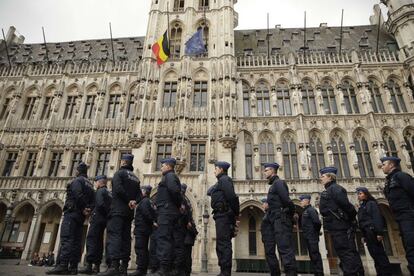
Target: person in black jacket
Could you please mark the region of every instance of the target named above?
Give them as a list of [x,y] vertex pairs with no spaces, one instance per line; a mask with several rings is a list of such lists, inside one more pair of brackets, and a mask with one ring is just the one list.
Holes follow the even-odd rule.
[[399,226],[399,228],[402,238],[403,245],[406,253],[406,258],[408,262],[408,268],[411,275],[414,275],[414,180],[412,176],[406,173],[401,171],[400,165],[401,159],[397,157],[385,157],[381,159],[382,163],[382,169],[386,177],[386,183],[384,189],[384,194],[388,201],[391,209]]
[[280,256],[281,256],[282,261],[286,275],[297,275],[297,270],[295,257],[295,253],[292,234],[293,230],[293,216],[295,212],[295,207],[289,196],[289,192],[287,184],[277,176],[277,171],[280,165],[276,163],[266,163],[264,166],[264,174],[270,186],[267,197],[269,219],[273,227],[273,231]]
[[100,274],[104,276],[110,276],[127,275],[128,263],[130,259],[131,247],[131,223],[134,217],[134,210],[137,204],[141,199],[140,181],[133,171],[133,162],[134,156],[130,154],[123,154],[121,160],[121,167],[114,175],[112,181],[112,200],[107,228],[107,250],[108,257],[111,261],[111,265],[107,272]]
[[138,204],[135,211],[135,217],[134,222],[135,226],[134,230],[135,240],[136,264],[137,264],[136,271],[128,275],[133,276],[143,276],[147,274],[147,272],[149,261],[149,255],[148,248],[150,236],[152,232],[153,227],[156,227],[156,217],[154,205],[150,198],[152,188],[149,184],[142,187],[142,194],[143,198]]
[[[180,258],[184,255],[183,245],[178,246],[175,242],[175,237],[174,232],[178,222],[182,209],[182,203],[181,184],[179,179],[174,170],[177,161],[173,158],[167,158],[162,160],[161,161],[161,165],[162,179],[158,186],[158,191],[156,199],[156,205],[158,218],[157,219],[158,228],[157,231],[157,237],[158,237],[156,249],[158,259],[160,263],[160,269],[152,275],[160,276],[171,275],[170,271],[173,265],[174,257]],[[183,275],[183,266],[177,267],[178,271],[176,271],[177,275]],[[176,257],[181,254],[181,257]]]
[[334,248],[340,260],[340,266],[343,271],[345,276],[350,275],[364,275],[364,270],[360,256],[355,243],[356,211],[353,205],[349,202],[346,189],[336,183],[336,178],[337,168],[333,167],[327,167],[320,170],[320,180],[326,189],[321,193],[320,204],[320,211],[323,217],[323,221],[324,229],[328,231],[331,235]]
[[184,276],[190,276],[192,271],[192,249],[194,245],[196,237],[198,233],[195,223],[193,219],[193,211],[191,203],[185,195],[187,189],[187,185],[183,183],[181,189],[183,198],[183,202],[185,206],[185,211],[183,215],[186,217],[186,223],[184,226],[185,235],[184,238],[184,272],[185,272]]
[[95,206],[92,212],[89,228],[86,240],[86,248],[87,252],[86,259],[86,265],[84,269],[78,272],[84,274],[94,274],[99,273],[102,258],[104,241],[103,241],[105,228],[106,228],[108,214],[109,214],[111,202],[111,196],[107,188],[107,176],[105,175],[95,176],[95,185],[96,189],[95,200]]
[[93,208],[94,200],[94,191],[92,185],[87,178],[87,165],[81,161],[77,167],[77,176],[71,183],[67,185],[66,194],[66,199],[63,210],[64,215],[61,227],[60,238],[59,264],[53,269],[45,273],[49,275],[56,275],[69,274],[73,275],[77,274],[77,267],[81,257],[81,247],[83,224],[86,216],[89,216]]
[[356,190],[360,206],[358,210],[358,221],[362,236],[362,240],[367,246],[369,252],[374,261],[377,275],[392,276],[391,269],[389,260],[382,243],[383,239],[384,222],[376,200],[369,192],[367,188],[363,187],[358,187]]
[[213,217],[215,221],[216,229],[216,251],[221,272],[220,272],[219,276],[230,276],[232,268],[232,245],[231,240],[236,234],[236,229],[238,226],[238,219],[240,211],[240,205],[238,196],[235,193],[232,179],[227,174],[230,164],[222,161],[215,162],[215,175],[219,181],[214,186],[209,189],[208,194],[211,198],[211,206],[213,210]]
[[310,204],[311,196],[309,195],[302,195],[298,198],[301,200],[301,205],[304,209],[301,219],[301,226],[306,245],[308,249],[313,269],[313,274],[319,276],[324,275],[323,270],[323,266],[321,256],[319,249],[319,237],[322,224],[321,223],[317,210]]

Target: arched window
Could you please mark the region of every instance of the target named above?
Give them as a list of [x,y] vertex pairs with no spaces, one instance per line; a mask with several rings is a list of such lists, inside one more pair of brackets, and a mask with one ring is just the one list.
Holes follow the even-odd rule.
[[354,139],[355,151],[357,155],[359,168],[360,176],[363,177],[374,177],[374,171],[370,154],[370,150],[368,144],[368,143],[365,138],[361,133],[357,132],[354,137]]
[[347,80],[343,82],[342,86],[342,90],[344,98],[345,106],[348,114],[355,114],[360,113],[355,92],[355,90],[351,83]]
[[246,175],[246,179],[253,179],[253,148],[251,140],[251,138],[246,135],[245,136],[245,157]]
[[173,11],[177,12],[178,11],[183,11],[184,9],[185,1],[183,0],[175,0],[174,3]]
[[292,135],[290,134],[286,134],[283,136],[282,143],[283,162],[284,168],[284,175],[286,179],[300,178],[299,177],[298,160],[297,153],[296,144]]
[[163,108],[164,107],[175,107],[176,103],[177,83],[176,81],[166,81],[164,85]]
[[274,162],[275,158],[274,147],[273,143],[271,139],[268,135],[264,135],[261,140],[260,145],[259,151],[260,153],[260,162],[261,164],[270,162]]
[[9,108],[9,104],[11,103],[14,91],[14,89],[10,89],[5,95],[7,96],[1,98],[0,100],[1,104],[0,116],[0,120],[6,119],[10,111]]
[[43,98],[42,109],[41,113],[40,120],[44,120],[49,119],[51,114],[52,108],[52,102],[54,93],[56,90],[56,88],[54,87],[50,87],[45,94]]
[[306,115],[313,114],[317,114],[314,90],[310,82],[306,80],[302,82],[301,93],[302,91],[302,100],[303,104],[304,112]]
[[249,254],[250,256],[254,256],[257,255],[257,242],[256,235],[256,219],[253,217],[255,216],[250,216],[249,221]]
[[407,112],[407,109],[404,100],[403,95],[401,91],[400,86],[393,80],[389,80],[388,84],[388,88],[390,92],[391,96],[392,104],[394,108],[395,112],[399,113],[402,112]]
[[412,130],[408,130],[404,131],[404,139],[406,144],[406,148],[409,154],[413,172],[414,172],[414,131]]
[[247,84],[243,82],[242,86],[243,96],[243,112],[244,116],[250,116],[250,88]]
[[323,145],[320,138],[314,133],[310,135],[310,138],[309,149],[311,153],[311,164],[312,174],[314,178],[318,178],[320,174],[319,175],[319,170],[325,167],[324,153],[323,146]]
[[260,116],[269,116],[271,115],[270,108],[270,103],[269,88],[266,84],[265,82],[261,81],[256,88],[257,108],[257,115]]
[[173,24],[173,25],[171,28],[171,33],[170,31],[171,36],[170,41],[170,48],[171,58],[180,58],[181,54],[181,45],[182,33],[182,29],[181,25],[177,22]]
[[277,84],[276,92],[277,94],[277,99],[278,109],[279,115],[292,115],[292,111],[290,97],[290,93],[289,88],[286,82],[281,82]]
[[86,100],[85,105],[83,112],[83,119],[90,119],[92,118],[95,104],[97,95],[96,94],[98,89],[95,85],[89,88],[88,88]]
[[333,138],[332,136],[331,142],[334,160],[334,164],[338,169],[338,178],[349,178],[350,176],[350,172],[347,153],[345,144],[343,140],[339,135],[335,134]]
[[207,100],[208,82],[205,80],[198,80],[194,82],[194,90],[193,107],[199,108],[208,106],[207,105]]
[[382,137],[384,144],[384,148],[387,153],[387,156],[393,156],[398,157],[398,151],[395,143],[392,137],[388,131],[384,131]]
[[385,110],[379,87],[375,81],[371,80],[369,80],[369,84],[368,88],[370,92],[372,100],[371,104],[374,112],[377,113],[385,113]]
[[118,85],[114,85],[110,90],[108,105],[107,112],[107,118],[116,118],[120,111],[121,97],[122,97],[121,92],[121,87]]
[[205,20],[203,20],[199,25],[197,29],[198,30],[202,30],[203,32],[203,40],[205,47],[206,50],[204,54],[203,54],[200,56],[207,57],[208,55],[208,51],[209,33],[209,28]]
[[199,10],[203,11],[204,10],[208,10],[209,8],[209,0],[199,0]]
[[323,98],[323,104],[324,110],[326,114],[338,114],[338,111],[337,104],[335,96],[334,89],[330,83],[328,82],[330,81],[324,81],[321,86],[321,90]]

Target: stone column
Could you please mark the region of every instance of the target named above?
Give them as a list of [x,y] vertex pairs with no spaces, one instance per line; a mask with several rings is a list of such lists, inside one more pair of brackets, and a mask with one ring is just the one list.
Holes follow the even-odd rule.
[[58,254],[60,243],[60,237],[61,227],[63,220],[64,214],[62,213],[61,219],[59,225],[58,232],[56,237],[55,246],[53,251],[55,256],[55,260],[56,258],[57,260]]
[[41,223],[41,219],[42,215],[37,213],[35,213],[32,219],[32,222],[30,226],[29,232],[27,236],[25,245],[21,258],[22,260],[26,260],[30,257],[36,243],[36,239],[39,233]]

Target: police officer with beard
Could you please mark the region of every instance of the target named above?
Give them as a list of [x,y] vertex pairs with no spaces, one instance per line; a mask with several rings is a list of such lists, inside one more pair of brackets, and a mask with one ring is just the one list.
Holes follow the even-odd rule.
[[346,189],[336,183],[337,168],[333,167],[327,167],[320,170],[320,180],[326,189],[321,193],[320,206],[320,211],[323,217],[323,221],[324,227],[331,235],[334,248],[340,260],[340,266],[343,271],[345,276],[350,275],[364,275],[364,270],[360,256],[355,243],[356,211],[353,205],[349,202]]
[[[176,236],[175,232],[177,227],[179,218],[182,211],[183,211],[181,207],[182,203],[181,184],[179,179],[174,170],[177,161],[173,158],[167,158],[162,160],[161,161],[161,165],[162,179],[158,186],[158,191],[156,201],[157,214],[158,214],[157,222],[158,226],[157,233],[157,243],[156,250],[160,265],[160,269],[152,275],[159,276],[172,275],[170,272],[175,257],[183,260],[184,246],[175,243]],[[183,275],[183,266],[176,267],[175,275]]]
[[323,266],[321,256],[319,249],[319,236],[321,228],[321,222],[317,210],[310,204],[311,196],[309,195],[302,195],[298,198],[301,200],[301,205],[304,210],[302,214],[301,221],[301,226],[303,234],[309,253],[313,269],[314,275],[319,276],[324,275],[323,270]]
[[156,218],[155,209],[153,203],[150,198],[152,188],[149,184],[142,187],[142,194],[143,198],[138,204],[136,208],[134,221],[135,227],[134,231],[135,239],[135,243],[136,261],[137,267],[135,272],[128,275],[133,276],[142,276],[146,275],[148,267],[149,259],[149,255],[148,248],[150,236],[152,232],[153,227],[156,227]]
[[96,192],[95,197],[95,206],[92,212],[86,243],[87,254],[86,257],[86,267],[78,273],[85,274],[97,274],[100,270],[100,266],[102,258],[103,250],[103,244],[104,232],[106,227],[108,214],[109,214],[111,203],[112,198],[110,193],[107,188],[107,175],[99,175],[101,176],[96,176],[95,181]]
[[266,262],[267,262],[270,272],[270,276],[277,276],[281,274],[279,263],[275,253],[276,247],[276,242],[272,224],[270,220],[268,210],[269,210],[269,206],[265,197],[261,200],[263,204],[263,209],[265,210],[265,214],[262,220],[261,227],[261,231],[263,246],[264,244]]
[[391,276],[391,266],[389,260],[382,243],[383,239],[384,223],[383,218],[381,214],[376,200],[369,192],[367,188],[363,187],[359,187],[356,189],[360,205],[358,212],[358,219],[359,227],[363,236],[362,241],[366,243],[369,252],[374,261],[377,275],[384,276]]
[[186,223],[184,226],[185,235],[184,238],[184,268],[185,276],[190,276],[192,269],[192,249],[194,245],[196,237],[198,234],[193,217],[193,210],[190,201],[186,198],[185,194],[187,189],[187,185],[183,183],[181,189],[183,198],[183,202],[185,206],[185,210],[182,215],[186,218]]
[[264,166],[264,174],[269,183],[270,186],[267,197],[269,219],[273,227],[273,231],[280,256],[281,256],[282,261],[286,275],[297,275],[296,269],[297,271],[295,256],[292,233],[293,231],[293,217],[295,210],[294,204],[289,197],[289,192],[287,184],[277,176],[277,171],[280,165],[276,163],[266,163]]
[[60,239],[59,264],[53,269],[45,273],[49,275],[76,275],[78,271],[78,264],[81,258],[81,247],[83,224],[86,216],[89,216],[93,208],[94,200],[94,192],[92,184],[89,181],[87,177],[87,165],[81,161],[77,167],[77,174],[75,179],[71,183],[67,185],[66,194],[66,199],[63,210],[64,215],[61,227]]
[[112,201],[107,229],[107,244],[108,256],[111,261],[111,266],[105,273],[99,274],[103,276],[110,276],[127,275],[128,263],[130,259],[131,247],[131,223],[133,219],[135,206],[141,199],[140,181],[133,171],[133,162],[134,156],[130,154],[124,154],[121,158],[121,167],[114,175],[112,181]]
[[227,174],[230,164],[226,162],[219,161],[215,163],[215,175],[218,180],[216,184],[209,189],[208,194],[211,198],[211,206],[213,210],[213,217],[215,221],[216,229],[216,251],[221,272],[218,276],[230,276],[232,268],[232,245],[231,240],[236,234],[236,228],[238,225],[238,218],[240,211],[240,205],[238,196],[235,193],[232,179]]
[[406,258],[408,262],[408,268],[411,275],[414,275],[414,180],[412,176],[402,171],[400,165],[401,159],[397,157],[385,157],[381,159],[382,163],[382,169],[386,176],[386,183],[384,189],[384,194],[388,201],[391,209],[399,226],[399,228],[402,238],[403,245],[406,253]]

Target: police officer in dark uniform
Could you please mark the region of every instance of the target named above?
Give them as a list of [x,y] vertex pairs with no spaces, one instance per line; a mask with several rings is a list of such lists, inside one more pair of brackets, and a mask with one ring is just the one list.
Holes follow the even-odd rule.
[[399,226],[399,228],[402,238],[403,245],[406,253],[406,258],[408,262],[408,268],[411,274],[414,275],[414,180],[412,176],[406,173],[401,171],[400,165],[401,159],[397,157],[385,157],[381,159],[382,163],[382,169],[386,177],[386,183],[384,189],[384,193],[389,203],[391,209]]
[[324,275],[323,270],[323,266],[321,256],[319,249],[319,238],[321,227],[321,222],[317,210],[310,204],[311,196],[309,195],[302,195],[298,198],[301,200],[301,205],[304,209],[301,219],[301,226],[306,245],[308,249],[313,269],[313,274],[319,276]]
[[269,220],[273,226],[273,231],[280,256],[281,256],[282,261],[286,275],[297,275],[297,270],[295,257],[295,253],[292,234],[293,230],[293,217],[295,210],[294,204],[289,197],[289,192],[287,184],[277,176],[277,171],[280,165],[276,163],[266,163],[264,166],[264,174],[269,183],[270,187],[267,195],[268,211]]
[[340,266],[343,271],[345,276],[350,275],[364,275],[364,270],[360,256],[355,243],[355,230],[356,222],[355,218],[357,213],[353,205],[349,202],[346,189],[336,183],[337,168],[333,167],[327,167],[320,170],[320,180],[326,189],[321,193],[320,206],[320,211],[323,217],[323,222],[325,230],[329,231],[332,238],[333,245],[340,260]]
[[190,276],[192,271],[192,249],[194,245],[196,237],[198,234],[193,217],[193,211],[191,203],[185,195],[187,189],[187,185],[183,183],[181,188],[185,210],[183,216],[185,216],[187,222],[184,226],[185,233],[184,242],[184,268],[185,276]]
[[81,257],[81,247],[83,224],[86,216],[89,216],[93,208],[94,200],[94,191],[92,185],[87,178],[87,165],[81,161],[77,167],[77,176],[71,183],[67,185],[66,194],[66,199],[63,210],[64,215],[61,227],[60,239],[59,264],[53,269],[45,273],[49,275],[77,275],[77,267]]
[[[152,275],[160,276],[171,275],[170,271],[173,265],[174,257],[183,259],[184,255],[184,245],[178,246],[175,242],[175,232],[182,209],[181,207],[182,203],[181,184],[179,179],[174,170],[177,161],[173,158],[167,158],[162,160],[161,161],[161,165],[162,179],[158,186],[158,191],[156,199],[156,205],[158,218],[157,219],[158,228],[157,231],[157,237],[158,237],[156,249],[158,258],[160,263],[160,269]],[[183,266],[179,267],[176,267],[177,271],[175,271],[176,275],[183,275]]]
[[362,241],[366,243],[369,252],[374,261],[377,275],[384,276],[392,276],[391,269],[389,260],[382,243],[383,239],[384,221],[379,209],[377,202],[373,196],[369,192],[367,188],[363,187],[360,187],[356,189],[360,206],[358,210],[358,223],[363,237]]
[[227,174],[230,164],[226,162],[219,161],[215,163],[215,175],[218,181],[214,186],[209,189],[208,194],[211,198],[211,206],[213,210],[213,217],[215,221],[216,229],[216,251],[221,272],[218,276],[230,276],[232,268],[232,238],[235,237],[238,224],[238,219],[240,211],[240,205],[238,196],[235,193],[232,179]]
[[269,206],[267,202],[267,198],[262,198],[263,207],[264,211],[265,209],[265,214],[262,220],[261,227],[261,231],[263,246],[264,244],[266,262],[267,262],[270,272],[270,276],[277,276],[281,274],[279,263],[275,253],[276,249],[276,242],[274,233],[273,229],[273,225],[270,220],[268,212]]
[[107,188],[107,175],[99,175],[101,176],[96,176],[95,181],[96,192],[95,195],[95,204],[90,221],[90,223],[86,243],[87,254],[86,259],[86,265],[84,269],[78,272],[84,274],[97,274],[100,270],[100,266],[102,258],[103,250],[103,244],[104,232],[106,227],[108,214],[109,214],[111,202],[111,195]]
[[130,259],[131,247],[131,223],[133,219],[135,206],[141,199],[140,181],[133,171],[133,162],[134,156],[130,154],[124,154],[121,158],[121,167],[114,175],[112,181],[112,201],[107,229],[107,244],[108,256],[111,261],[111,266],[106,272],[100,275],[107,276],[127,275],[128,263]]
[[128,275],[133,276],[143,276],[147,274],[148,265],[149,261],[149,255],[148,248],[150,236],[153,228],[156,223],[156,217],[154,205],[150,198],[152,188],[149,184],[142,187],[142,194],[143,198],[138,204],[136,208],[134,221],[135,227],[134,231],[135,239],[136,265],[137,263],[136,271]]

